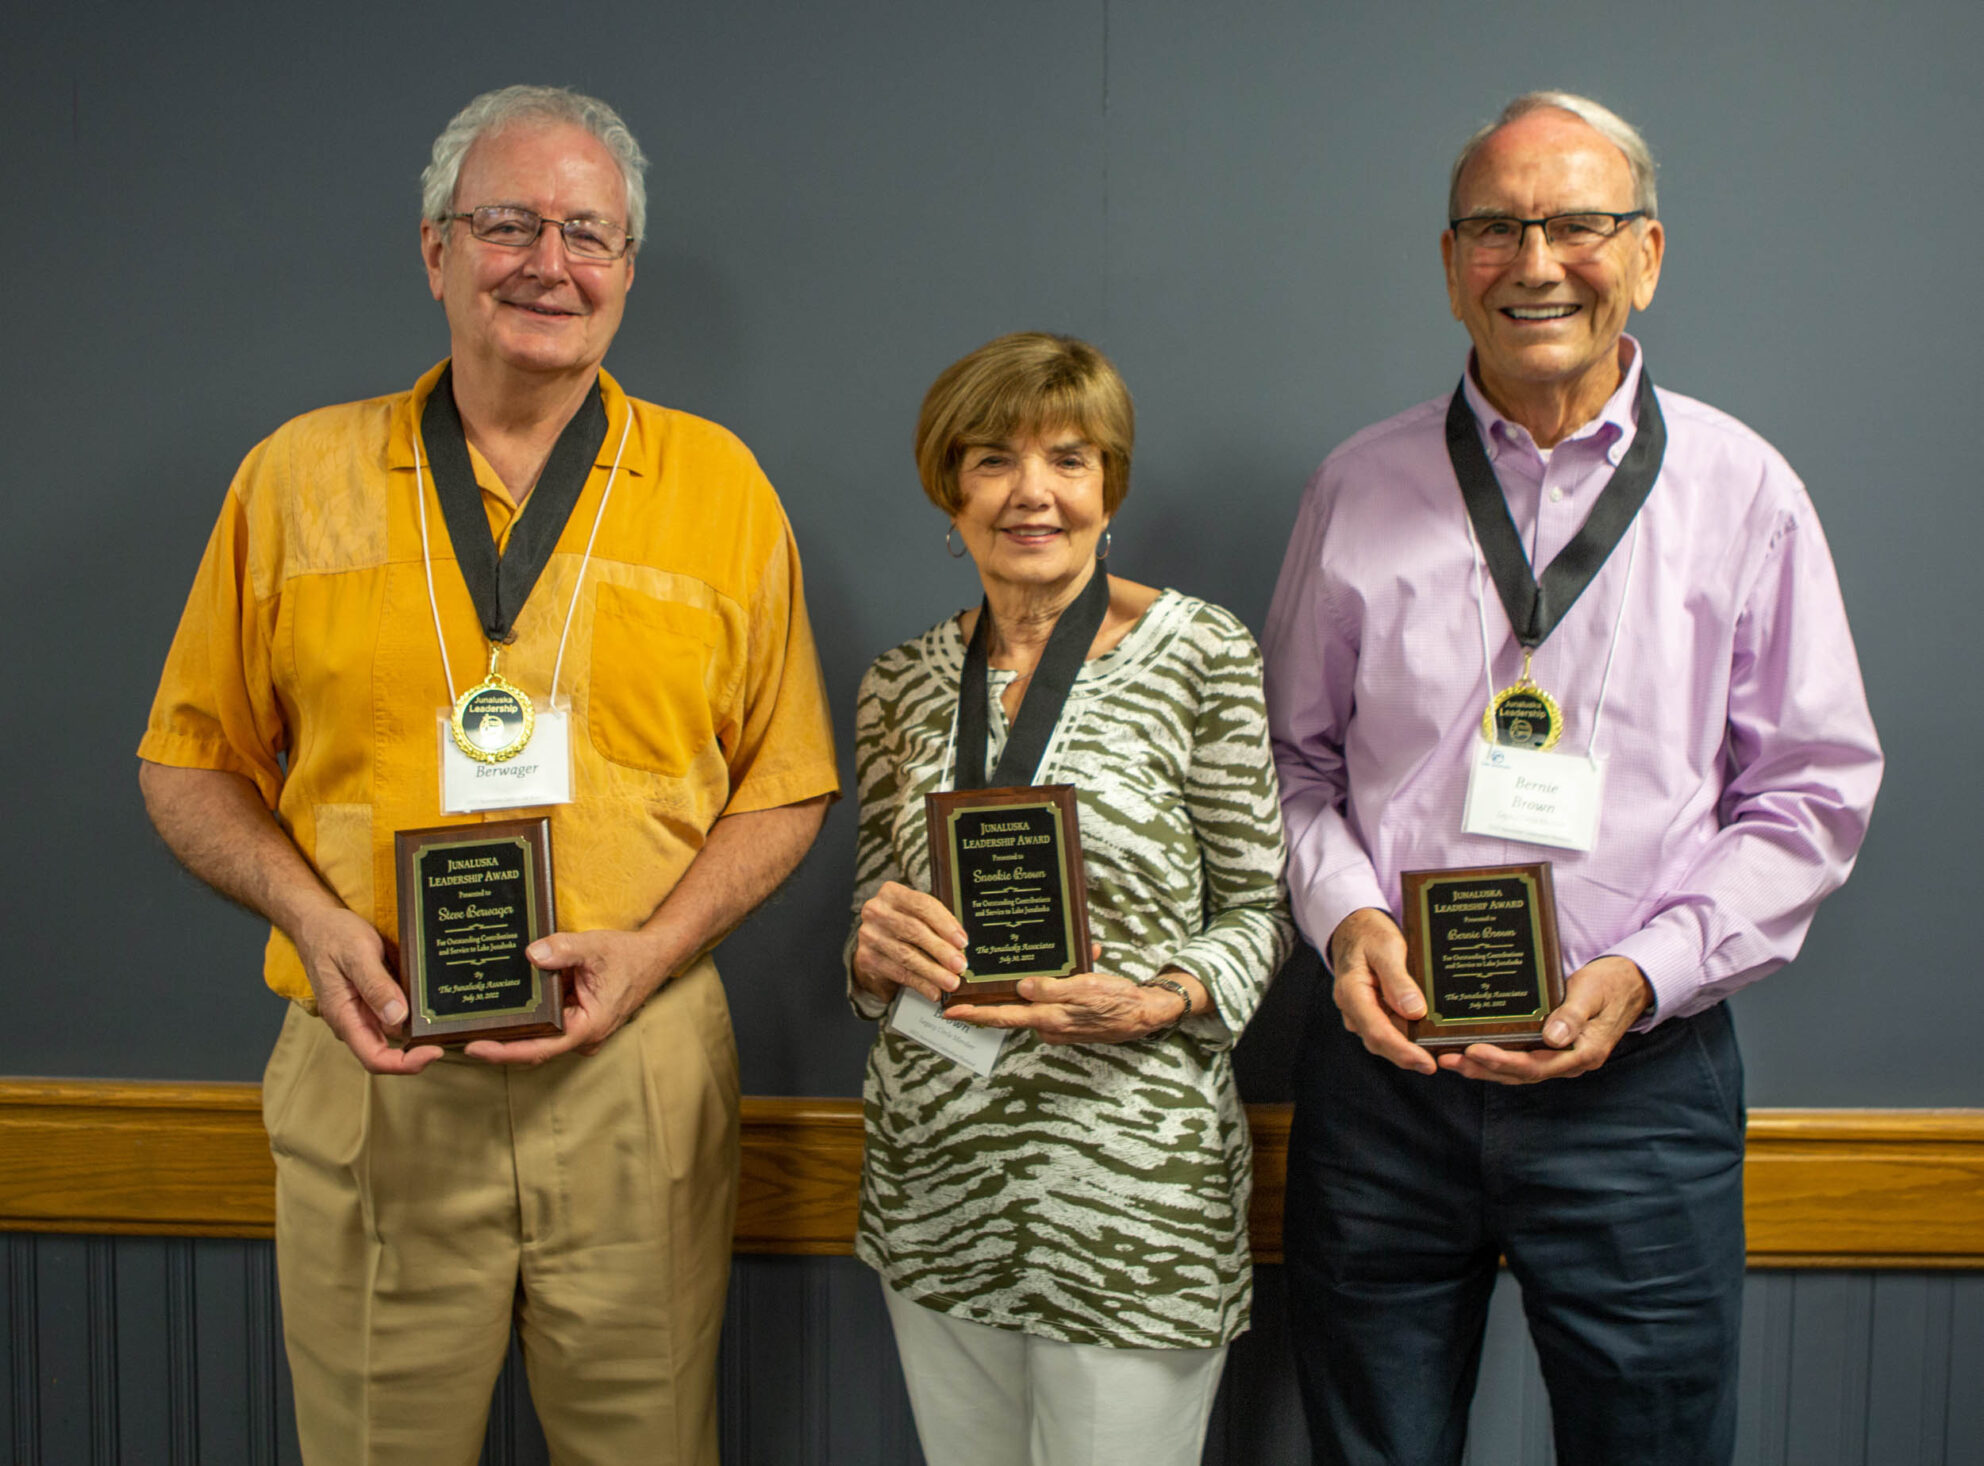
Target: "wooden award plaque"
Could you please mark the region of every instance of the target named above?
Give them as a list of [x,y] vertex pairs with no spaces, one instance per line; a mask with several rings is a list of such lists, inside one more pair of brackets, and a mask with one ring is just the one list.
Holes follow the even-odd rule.
[[1550,863],[1405,872],[1403,876],[1404,929],[1408,970],[1426,998],[1427,1016],[1418,1020],[1395,1019],[1407,1037],[1431,1051],[1456,1050],[1478,1041],[1521,1050],[1543,1047],[1542,1028],[1546,1016],[1564,1001],[1564,984]]
[[966,965],[958,988],[946,996],[945,1005],[1019,1003],[1018,982],[1027,977],[1064,977],[1091,970],[1090,939],[1075,791],[1069,784],[942,792],[924,796],[935,894],[959,920],[967,934]]
[[400,831],[396,833],[400,974],[410,1010],[409,1043],[455,1045],[478,1039],[513,1039],[558,1034],[564,1031],[562,974],[534,968],[524,954],[530,943],[555,930],[549,822],[540,818]]

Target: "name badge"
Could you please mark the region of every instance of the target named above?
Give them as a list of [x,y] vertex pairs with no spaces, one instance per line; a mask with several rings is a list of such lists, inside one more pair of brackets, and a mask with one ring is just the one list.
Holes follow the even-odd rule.
[[522,750],[503,762],[484,762],[469,758],[456,743],[450,713],[440,714],[441,808],[446,813],[472,813],[492,810],[559,805],[571,802],[572,778],[569,714],[564,708],[536,711],[530,739]]
[[1596,842],[1603,781],[1603,762],[1589,756],[1565,755],[1482,741],[1471,763],[1462,828],[1464,832],[1588,852]]
[[1008,1030],[983,1028],[944,1018],[938,1004],[910,987],[899,988],[885,1016],[886,1027],[985,1077],[992,1071],[1007,1035]]

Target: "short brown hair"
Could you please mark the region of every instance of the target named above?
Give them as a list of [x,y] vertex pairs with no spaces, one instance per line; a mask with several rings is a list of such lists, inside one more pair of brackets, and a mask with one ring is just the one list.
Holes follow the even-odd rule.
[[916,426],[915,455],[922,486],[930,499],[947,514],[955,514],[961,504],[957,470],[964,450],[971,445],[1003,442],[1057,428],[1073,428],[1103,455],[1105,513],[1113,514],[1128,492],[1134,436],[1134,409],[1130,394],[1112,363],[1098,348],[1075,338],[1039,332],[1019,332],[990,341],[946,368],[927,391]]

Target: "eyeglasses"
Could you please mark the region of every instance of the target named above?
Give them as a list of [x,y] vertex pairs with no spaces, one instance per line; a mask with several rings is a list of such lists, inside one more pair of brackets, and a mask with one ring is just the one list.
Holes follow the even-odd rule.
[[1466,250],[1475,258],[1491,261],[1512,259],[1519,253],[1528,228],[1537,227],[1555,256],[1564,259],[1583,259],[1594,255],[1627,223],[1647,216],[1645,209],[1620,213],[1588,211],[1530,219],[1493,215],[1481,215],[1449,220],[1449,227]]
[[577,258],[599,261],[619,260],[635,242],[620,226],[604,220],[588,218],[565,220],[549,219],[520,206],[491,205],[449,215],[450,220],[468,220],[471,234],[479,241],[508,248],[523,249],[534,245],[546,225],[559,229],[567,252]]

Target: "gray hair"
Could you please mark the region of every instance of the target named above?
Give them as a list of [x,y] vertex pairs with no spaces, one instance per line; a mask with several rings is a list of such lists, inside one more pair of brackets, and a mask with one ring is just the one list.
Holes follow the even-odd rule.
[[454,199],[463,160],[474,143],[485,135],[519,123],[551,123],[577,126],[592,135],[613,155],[624,180],[628,213],[626,224],[631,240],[644,237],[646,204],[644,174],[648,159],[624,122],[609,104],[563,87],[516,85],[487,92],[475,98],[451,120],[432,145],[431,161],[421,174],[423,216],[443,228],[454,209]]
[[1480,128],[1464,143],[1454,163],[1450,177],[1448,217],[1459,217],[1459,186],[1464,169],[1487,139],[1501,128],[1533,112],[1555,109],[1575,116],[1621,150],[1629,164],[1634,190],[1634,206],[1650,218],[1656,216],[1655,162],[1641,133],[1613,111],[1586,97],[1562,91],[1535,91],[1515,97],[1492,122]]

